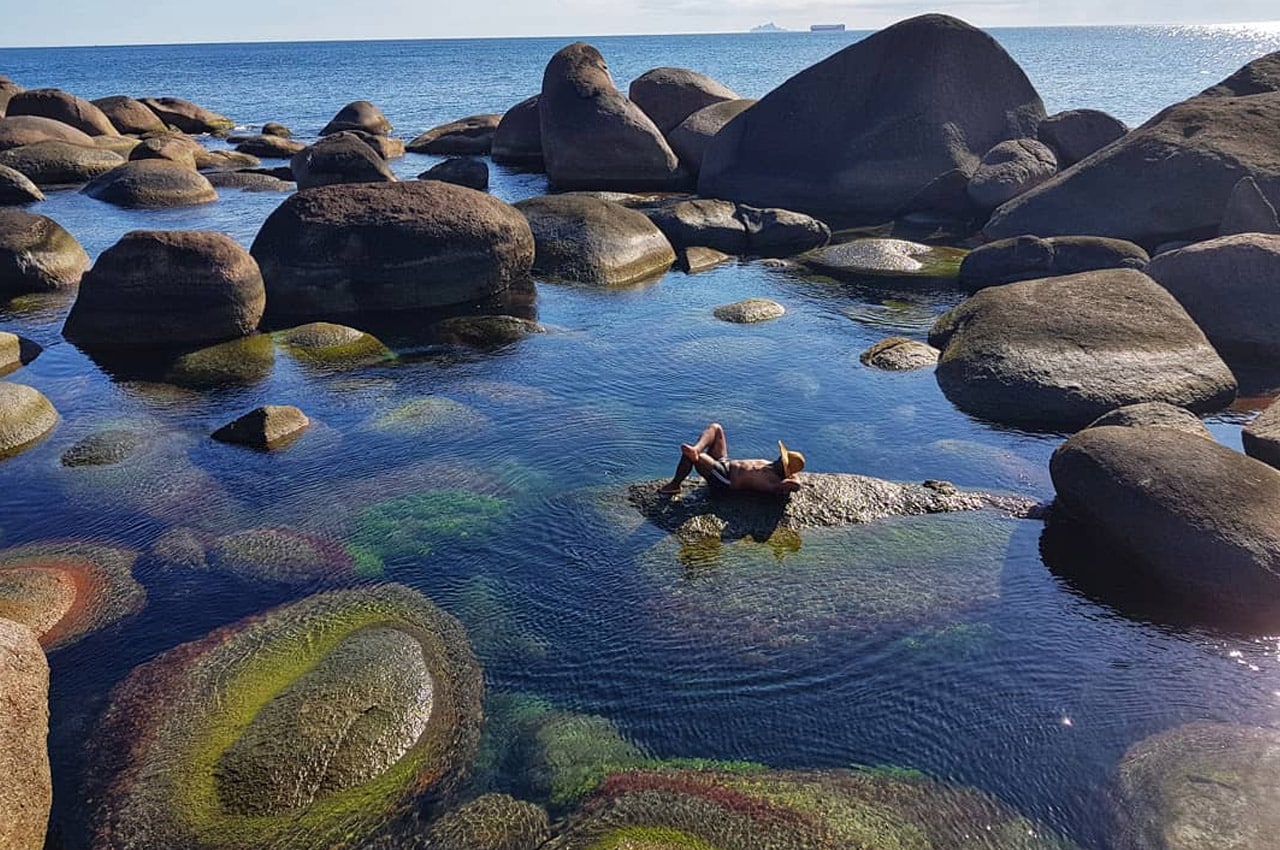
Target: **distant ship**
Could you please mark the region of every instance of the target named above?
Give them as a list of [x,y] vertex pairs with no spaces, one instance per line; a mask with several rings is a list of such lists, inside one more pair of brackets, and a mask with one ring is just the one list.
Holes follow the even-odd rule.
[[842,24],[814,24],[810,26],[810,32],[844,32],[846,28],[845,24],[841,23]]
[[762,33],[785,32],[785,29],[776,25],[773,21],[752,28],[749,32],[758,33]]

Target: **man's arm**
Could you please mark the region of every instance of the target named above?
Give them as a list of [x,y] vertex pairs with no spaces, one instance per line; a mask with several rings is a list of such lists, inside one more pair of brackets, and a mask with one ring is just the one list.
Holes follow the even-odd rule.
[[801,489],[801,484],[796,478],[792,477],[778,480],[774,486],[772,492],[779,495],[794,493]]

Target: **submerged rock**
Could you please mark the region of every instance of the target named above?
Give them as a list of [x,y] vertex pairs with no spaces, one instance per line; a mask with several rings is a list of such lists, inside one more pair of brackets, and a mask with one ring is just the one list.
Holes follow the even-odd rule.
[[496,114],[484,114],[469,117],[428,130],[407,144],[405,149],[410,152],[439,155],[458,155],[473,156],[489,154],[492,149],[496,130],[503,116]]
[[75,643],[90,633],[108,627],[142,609],[146,602],[146,593],[133,577],[131,570],[137,555],[134,551],[94,544],[70,542],[46,542],[0,550],[0,617],[23,624],[32,629],[45,651],[52,651]]
[[741,324],[763,322],[779,318],[786,313],[785,307],[771,300],[762,298],[752,298],[714,308],[713,313],[717,319],[728,322]]
[[217,200],[217,192],[204,176],[179,163],[160,159],[145,159],[125,163],[93,179],[81,191],[95,199],[126,208],[164,208],[204,204]]
[[[300,586],[349,578],[355,566],[353,558],[340,543],[329,538],[286,527],[263,526],[225,535],[203,548],[207,565],[247,581]],[[196,560],[186,555],[184,549],[180,548],[175,552],[181,560]],[[169,542],[170,549],[179,541]]]
[[164,382],[190,389],[202,390],[233,386],[247,386],[265,379],[272,372],[274,365],[274,347],[269,335],[253,334],[186,353],[169,363],[162,376]]
[[140,430],[125,428],[108,428],[93,433],[76,442],[61,455],[60,461],[62,466],[70,468],[90,466],[107,466],[121,463],[150,442],[148,435]]
[[426,834],[425,845],[428,850],[538,850],[550,837],[550,827],[546,811],[537,805],[502,794],[486,794],[451,811],[432,823]]
[[513,208],[483,193],[437,181],[408,181],[403,183],[343,185],[304,190],[290,197],[266,219],[250,250],[261,266],[272,316],[334,317],[354,313],[428,308],[477,300],[502,291],[526,277],[533,263],[534,241],[526,219]]
[[659,850],[686,848],[725,850],[840,850],[857,847],[910,847],[919,850],[1068,850],[1073,846],[976,789],[945,784],[915,772],[896,768],[807,771],[775,771],[754,767],[729,770],[668,768],[612,774],[548,845],[546,850],[596,850],[600,848],[644,847]]
[[375,430],[404,434],[417,434],[452,431],[461,432],[467,429],[488,426],[488,419],[470,407],[445,396],[425,396],[404,403],[384,413],[378,414],[369,421],[368,427]]
[[213,439],[223,442],[238,444],[265,450],[273,450],[283,448],[295,441],[310,424],[308,417],[298,407],[277,405],[265,405],[257,408],[216,430],[212,435]]
[[164,846],[208,850],[253,846],[354,848],[394,832],[425,796],[437,808],[447,804],[476,752],[481,722],[482,679],[460,624],[415,591],[394,585],[320,594],[215,631],[203,639],[177,647],[138,668],[114,690],[90,754],[91,828],[96,847]]
[[951,401],[966,412],[998,422],[1036,427],[1075,429],[1118,407],[1139,402],[1163,401],[1198,412],[1217,411],[1232,401],[1236,391],[1236,379],[1193,321],[1167,291],[1139,271],[1120,269],[1027,281],[984,289],[936,321],[928,341],[943,351],[937,371],[938,382]]
[[1280,815],[1273,803],[1280,784],[1280,732],[1274,729],[1197,721],[1147,737],[1130,748],[1119,764],[1114,791],[1112,846],[1117,850],[1216,850],[1222,848],[1261,850],[1272,845],[1280,830]]
[[0,821],[0,846],[14,850],[37,850],[44,846],[52,799],[52,789],[47,741],[49,722],[48,690],[49,666],[33,632],[21,624],[0,618],[0,704],[6,709],[0,716],[0,774],[6,778],[0,786],[0,810],[6,814]]
[[470,539],[482,540],[509,513],[510,505],[506,499],[459,490],[440,490],[387,499],[361,510],[354,519],[347,545],[360,572],[366,575],[382,575],[388,561],[428,558],[442,544],[457,545]]
[[532,320],[506,315],[455,316],[438,322],[431,327],[432,336],[439,342],[482,349],[493,348],[514,343],[530,335],[546,332],[544,328]]
[[956,278],[966,253],[961,249],[926,245],[897,239],[870,238],[835,244],[809,252],[798,258],[799,262],[816,272],[841,279],[892,278],[898,279],[949,280]]
[[0,382],[0,459],[19,454],[44,439],[58,424],[58,414],[51,403],[40,391],[28,386],[7,382]]
[[23,211],[0,209],[0,299],[23,294],[54,291],[75,286],[90,265],[89,257],[77,240],[56,222],[48,217]]
[[890,371],[905,371],[926,368],[936,365],[941,352],[932,346],[922,342],[904,337],[890,337],[876,343],[860,355],[860,361],[865,365]]
[[536,244],[533,273],[556,279],[605,285],[623,285],[662,274],[675,262],[674,250],[662,233],[644,214],[617,204],[583,195],[551,195],[521,201],[515,206],[528,221]]

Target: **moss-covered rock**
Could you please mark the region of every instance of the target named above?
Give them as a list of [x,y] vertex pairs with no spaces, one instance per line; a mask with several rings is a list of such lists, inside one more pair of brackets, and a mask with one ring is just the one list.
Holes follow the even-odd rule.
[[537,805],[502,794],[486,794],[448,813],[432,824],[425,838],[424,850],[535,850],[551,837],[547,812]]
[[481,349],[493,348],[514,343],[532,334],[543,333],[546,329],[532,320],[506,315],[458,316],[443,320],[432,326],[432,335],[442,343]]
[[338,369],[351,368],[390,360],[394,356],[381,341],[372,335],[348,326],[326,322],[312,322],[274,334],[286,354],[309,366]]
[[390,410],[373,417],[367,424],[373,430],[402,435],[423,435],[452,433],[461,434],[488,426],[489,420],[483,415],[468,406],[445,396],[427,396],[408,401]]
[[1171,729],[1145,739],[1131,747],[1119,765],[1115,793],[1115,830],[1113,847],[1119,850],[1262,850],[1273,846],[1280,831],[1280,811],[1275,804],[1280,791],[1280,732],[1274,729],[1204,722],[1197,722]]
[[107,466],[121,463],[147,444],[149,439],[145,432],[129,428],[108,428],[93,433],[83,438],[64,451],[60,459],[62,466],[71,468],[86,466]]
[[460,624],[413,590],[393,586],[320,594],[223,628],[198,641],[177,647],[138,668],[115,689],[90,753],[89,792],[93,846],[115,850],[127,847],[182,847],[190,849],[356,847],[402,826],[404,817],[424,799],[444,805],[466,773],[478,745],[483,681]]
[[365,509],[357,515],[348,545],[360,572],[367,575],[382,575],[386,561],[407,558],[424,558],[430,556],[437,546],[474,537],[482,537],[509,513],[510,504],[503,499],[459,490],[421,493],[385,501]]
[[893,769],[802,771],[668,769],[624,772],[611,776],[547,848],[551,850],[751,850],[845,850],[871,847],[898,850],[1067,850],[1071,845],[977,790],[943,784],[916,772]]
[[75,643],[89,633],[109,626],[140,610],[146,604],[146,593],[131,575],[136,553],[131,550],[78,542],[47,542],[0,550],[0,617],[24,624],[35,632],[42,646],[48,651]]
[[265,379],[274,368],[274,348],[269,335],[256,334],[203,348],[183,355],[172,362],[164,375],[165,382],[192,389],[209,389],[232,385],[249,385]]

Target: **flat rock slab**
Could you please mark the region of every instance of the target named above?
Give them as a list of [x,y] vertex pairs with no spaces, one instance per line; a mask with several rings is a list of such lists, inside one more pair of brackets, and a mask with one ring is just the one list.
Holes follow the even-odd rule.
[[855,474],[833,473],[799,474],[802,490],[784,499],[750,493],[714,493],[704,484],[688,487],[676,498],[658,493],[665,480],[634,483],[627,490],[628,501],[646,518],[664,530],[684,536],[718,536],[726,540],[748,536],[763,542],[779,529],[800,530],[861,524],[888,517],[977,510],[992,508],[1019,518],[1038,518],[1037,503],[1023,497],[959,490],[948,482],[900,483]]
[[801,256],[799,261],[814,271],[837,278],[861,279],[871,277],[950,280],[958,276],[961,263],[966,253],[963,249],[930,246],[903,240],[874,238],[857,240],[828,246]]

